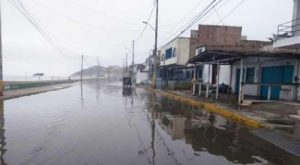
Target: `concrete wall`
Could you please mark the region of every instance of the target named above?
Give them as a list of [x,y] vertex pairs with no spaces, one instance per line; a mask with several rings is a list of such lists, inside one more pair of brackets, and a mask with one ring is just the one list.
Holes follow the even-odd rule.
[[[161,53],[160,54],[160,66],[176,64],[179,65],[185,65],[189,58],[189,45],[190,43],[189,38],[178,37],[169,43],[164,46],[160,49]],[[166,50],[170,48],[175,48],[175,57],[174,57],[167,59],[164,62],[164,59],[163,55],[164,55]]]
[[136,83],[139,84],[143,82],[148,80],[148,72],[144,72],[138,71],[136,74]]
[[177,46],[179,48],[175,48],[177,49],[177,60],[178,58],[177,63],[179,65],[185,65],[189,59],[189,48],[190,40],[187,38],[180,38],[182,39],[178,39],[177,42],[178,43]]
[[[299,64],[299,60],[297,59],[277,58],[257,57],[251,57],[244,59],[244,68],[255,67],[254,82],[261,82],[261,76],[262,68],[265,67],[276,66],[293,65],[294,67],[294,77],[296,76],[300,77]],[[289,100],[294,100],[296,92],[291,86],[282,86],[282,89],[280,95],[280,99]],[[243,87],[243,91],[244,95],[255,96],[260,96],[260,87],[256,85],[246,85]],[[240,68],[240,61],[236,62],[232,65],[232,74],[231,85],[232,91],[233,93],[237,93],[239,91],[235,91],[236,81],[236,73],[238,68]],[[297,83],[294,79],[293,77],[293,83]],[[298,98],[300,98],[300,95],[298,91]],[[244,80],[244,82],[246,77],[245,75]]]
[[177,89],[186,90],[191,90],[192,86],[192,82],[188,80],[186,81],[177,81],[169,80],[167,86],[168,89],[172,89],[173,90]]

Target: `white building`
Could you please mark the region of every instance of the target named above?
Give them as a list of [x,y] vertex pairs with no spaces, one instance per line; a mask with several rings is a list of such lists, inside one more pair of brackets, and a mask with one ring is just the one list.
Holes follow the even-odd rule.
[[160,52],[161,52],[160,57],[160,66],[177,65],[185,65],[189,59],[189,52],[190,42],[189,38],[179,37],[176,38],[165,45],[161,47]]
[[300,0],[294,0],[293,15],[293,16],[292,20],[286,20],[288,21],[279,25],[278,26],[278,31],[276,36],[274,36],[275,42],[274,40],[273,47],[276,48],[292,48],[299,49],[300,47]]
[[194,62],[215,63],[222,65],[231,65],[231,69],[228,75],[230,82],[231,92],[238,94],[240,103],[242,103],[245,98],[256,99],[279,100],[300,101],[300,95],[299,86],[300,68],[299,53],[289,52],[277,52],[255,51],[237,51],[215,50],[203,52],[200,56],[192,59]]

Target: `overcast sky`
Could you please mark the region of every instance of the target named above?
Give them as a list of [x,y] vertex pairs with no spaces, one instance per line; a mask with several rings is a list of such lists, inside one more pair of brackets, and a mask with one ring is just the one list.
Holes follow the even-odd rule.
[[[47,75],[56,76],[66,76],[80,69],[80,55],[84,53],[85,57],[84,68],[96,64],[97,56],[99,56],[101,65],[107,66],[112,65],[118,65],[122,66],[126,51],[131,54],[130,49],[132,40],[137,39],[144,27],[143,21],[147,20],[153,5],[153,0],[36,0],[19,0],[33,17],[37,20],[40,27],[50,35],[52,43],[64,51],[62,53],[49,44],[28,20],[12,5],[11,0],[2,0],[2,28],[4,75],[20,75],[31,74],[37,72],[43,72]],[[219,21],[225,16],[243,0],[224,0],[203,19],[198,22],[200,24],[210,24],[242,26],[243,30],[242,33],[252,40],[264,40],[276,33],[277,25],[292,19],[292,10],[293,0],[246,0],[229,16],[225,20]],[[159,46],[168,41],[188,21],[203,9],[212,0],[160,0],[159,29]],[[151,28],[147,28],[144,34],[136,43],[136,63],[142,63],[149,54],[150,49],[153,49],[154,41],[154,33]],[[154,14],[150,22],[154,26]],[[190,36],[190,29],[189,31],[182,36]],[[198,29],[196,25],[191,29]]]

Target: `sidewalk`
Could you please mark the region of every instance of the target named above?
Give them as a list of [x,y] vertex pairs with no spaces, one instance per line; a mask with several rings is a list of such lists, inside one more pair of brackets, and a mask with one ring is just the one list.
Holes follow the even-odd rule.
[[36,94],[43,93],[45,92],[57,90],[67,88],[72,86],[72,84],[68,83],[63,84],[51,85],[39,87],[26,88],[13,90],[8,90],[4,91],[3,96],[4,97],[0,97],[0,99],[5,100],[11,99],[19,97],[31,95]]
[[[298,110],[300,110],[300,104],[285,103],[275,102],[264,102],[251,105],[247,106],[238,106],[235,101],[233,95],[221,95],[218,101],[211,99],[207,99],[203,97],[193,96],[190,91],[174,90],[154,90],[157,92],[167,97],[172,98],[180,102],[195,106],[215,113],[219,115],[244,124],[252,128],[261,128],[263,127],[271,129],[277,129],[286,132],[295,136],[300,139],[300,121],[292,118],[291,119],[290,115],[298,115]],[[152,88],[147,88],[152,90]]]
[[300,125],[299,121],[289,118],[289,114],[296,114],[300,105],[296,104],[289,104],[277,102],[278,103],[261,103],[248,106],[237,106],[234,102],[233,97],[226,97],[218,101],[197,96],[193,96],[190,91],[168,90],[155,90],[150,87],[146,87],[146,88],[164,96],[178,101],[187,104],[197,107],[201,109],[215,113],[223,117],[243,124],[251,128],[253,134],[290,153],[299,157],[300,157]]

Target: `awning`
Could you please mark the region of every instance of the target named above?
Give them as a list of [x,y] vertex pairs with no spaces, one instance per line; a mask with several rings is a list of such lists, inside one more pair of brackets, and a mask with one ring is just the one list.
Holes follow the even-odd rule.
[[294,58],[298,58],[300,57],[300,53],[286,52],[275,52],[257,51],[247,52],[239,51],[219,50],[207,50],[192,58],[187,62],[188,64],[205,63],[215,62],[219,61],[221,63],[227,64],[240,59],[240,58],[253,57],[277,57]]

